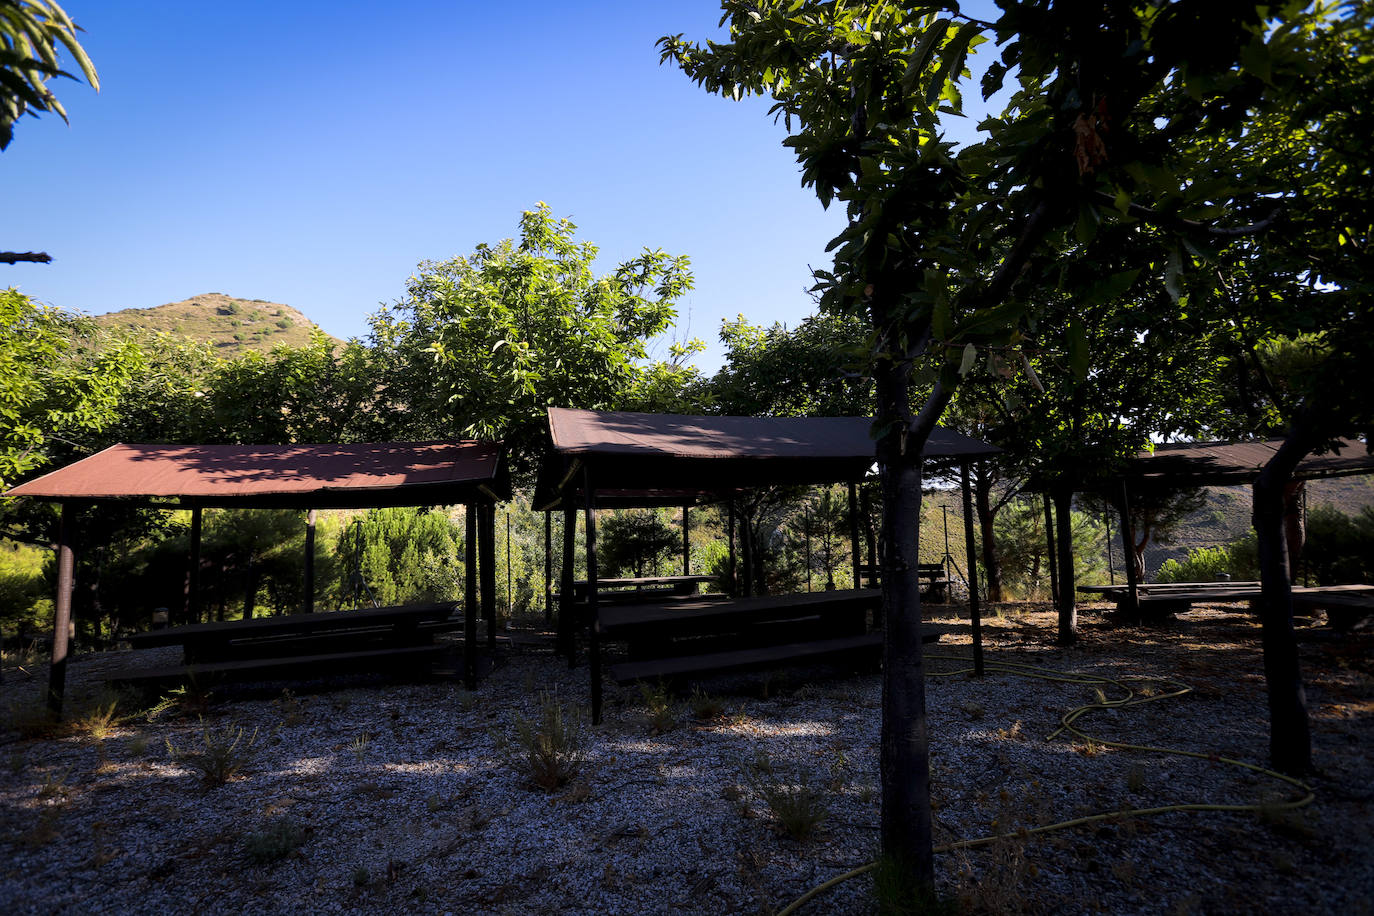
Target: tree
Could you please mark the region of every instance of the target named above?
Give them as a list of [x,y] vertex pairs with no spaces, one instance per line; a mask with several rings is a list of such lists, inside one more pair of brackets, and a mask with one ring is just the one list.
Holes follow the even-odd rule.
[[[1266,88],[1285,79],[1302,55],[1285,28],[1274,29],[1257,6],[1190,2],[1092,5],[1070,0],[1006,3],[996,24],[970,18],[953,3],[725,2],[731,41],[702,47],[671,36],[661,40],[662,51],[709,91],[730,97],[767,92],[792,132],[787,141],[821,202],[842,201],[850,221],[834,242],[835,269],[818,273],[823,308],[866,316],[876,341],[871,357],[877,392],[877,445],[883,484],[885,648],[882,752],[882,848],[923,889],[934,887],[917,568],[922,448],[955,389],[983,351],[1018,360],[1029,375],[1028,336],[1067,341],[1067,350],[1084,351],[1083,324],[1038,321],[1043,292],[1058,288],[1067,263],[1082,264],[1079,248],[1105,226],[1137,226],[1136,235],[1151,239],[1167,290],[1176,290],[1185,240],[1227,238],[1260,231],[1264,191],[1175,169],[1171,140],[1187,134],[1220,135],[1243,121],[1252,104],[1289,102]],[[1014,75],[1017,87],[1003,116],[985,121],[986,139],[957,152],[941,135],[941,117],[960,115],[968,53],[993,33],[1003,51],[982,80],[985,99]],[[912,384],[924,375],[932,384],[922,403],[912,402]]]
[[864,416],[872,413],[872,384],[864,366],[869,336],[862,322],[850,316],[823,314],[809,315],[792,330],[781,324],[763,326],[750,324],[743,316],[722,323],[720,337],[726,348],[724,365],[709,381],[709,404],[715,412],[731,415],[766,416]]
[[[54,77],[76,78],[60,66],[59,44],[75,62],[89,85],[98,90],[99,82],[94,66],[76,38],[77,26],[54,0],[0,0],[0,151],[6,149],[12,140],[14,123],[26,113],[35,117],[41,112],[53,112],[67,121],[65,109],[47,86],[48,80]],[[43,252],[0,252],[0,263],[34,262],[47,263],[52,259]]]
[[604,520],[599,535],[599,557],[608,571],[628,571],[635,577],[644,577],[646,567],[656,575],[659,562],[681,547],[681,534],[665,521],[660,511],[651,509],[632,509],[613,513]]
[[0,150],[7,148],[12,139],[14,123],[25,113],[32,115],[50,111],[67,120],[65,110],[46,84],[51,77],[76,78],[61,68],[58,45],[62,46],[76,63],[88,83],[98,91],[99,81],[93,65],[76,37],[78,27],[54,0],[0,0]]
[[[520,239],[479,245],[471,256],[422,264],[407,285],[407,297],[372,318],[372,345],[387,361],[381,372],[377,409],[383,423],[398,433],[419,438],[466,436],[505,441],[519,476],[529,475],[547,437],[546,409],[551,406],[603,409],[651,409],[655,400],[670,396],[675,382],[688,383],[693,373],[674,367],[645,368],[648,341],[667,330],[675,316],[675,301],[692,287],[687,258],[649,249],[600,278],[593,273],[596,246],[574,240],[574,224],[554,217],[544,203],[521,216]],[[686,358],[691,346],[674,348],[672,359]]]
[[95,328],[88,320],[59,309],[34,302],[14,288],[0,291],[0,490],[7,489],[32,472],[42,469],[66,449],[91,452],[99,432],[114,421],[122,392],[142,366],[142,353],[131,343],[118,343],[102,349],[89,342]]

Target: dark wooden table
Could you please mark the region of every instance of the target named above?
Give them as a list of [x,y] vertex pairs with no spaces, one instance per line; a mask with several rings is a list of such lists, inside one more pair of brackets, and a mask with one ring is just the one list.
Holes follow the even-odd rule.
[[597,624],[600,632],[609,636],[622,634],[651,632],[664,635],[677,635],[698,632],[718,632],[735,626],[814,616],[832,620],[844,630],[856,626],[861,632],[866,613],[879,607],[882,593],[877,589],[853,589],[813,593],[728,599],[710,596],[698,596],[694,599],[609,606],[598,610]]
[[288,615],[180,626],[131,635],[125,639],[135,648],[181,644],[184,648],[184,662],[189,664],[312,653],[369,646],[398,648],[426,644],[432,641],[432,633],[448,621],[457,609],[457,604],[442,603]]
[[[627,589],[641,590],[650,590],[652,594],[693,595],[698,585],[716,581],[716,577],[709,575],[674,575],[672,576],[607,578],[597,580],[598,598],[604,592],[620,596],[634,593],[623,591]],[[586,580],[575,580],[573,584],[574,601],[584,602],[589,599],[590,583]]]

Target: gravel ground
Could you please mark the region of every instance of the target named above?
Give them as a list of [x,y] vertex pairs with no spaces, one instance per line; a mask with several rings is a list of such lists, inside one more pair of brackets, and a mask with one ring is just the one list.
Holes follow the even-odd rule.
[[[587,672],[554,658],[543,634],[515,630],[493,673],[471,694],[452,682],[352,686],[214,699],[120,721],[107,731],[79,712],[63,738],[21,738],[16,729],[38,698],[42,679],[6,668],[0,706],[10,711],[0,736],[0,900],[6,913],[286,913],[307,912],[709,914],[776,912],[810,888],[873,859],[878,845],[879,676],[821,669],[712,680],[701,685],[719,707],[680,694],[658,723],[639,689],[608,686],[604,725],[583,727],[585,759],[577,778],[546,793],[516,759],[515,718],[540,716],[540,693],[555,695],[569,708],[586,708]],[[1279,806],[1302,793],[1269,776],[1224,762],[1223,756],[1263,766],[1267,755],[1267,721],[1257,627],[1242,607],[1201,607],[1163,628],[1122,628],[1085,613],[1080,645],[1057,649],[1053,617],[1042,608],[1008,606],[986,626],[990,673],[978,680],[963,672],[968,627],[953,617],[932,653],[927,690],[937,844],[1010,833],[992,845],[939,854],[939,891],[963,912],[1128,913],[1370,913],[1374,892],[1374,760],[1374,636],[1337,636],[1315,621],[1301,628],[1315,751],[1314,803],[1294,811]],[[1095,738],[1197,751],[1200,759],[1118,748],[1064,733],[1046,741],[1066,712],[1122,688],[1029,677],[1002,669],[1008,663],[1090,673],[1156,696],[1175,678],[1193,688],[1184,696],[1088,713],[1078,725]],[[213,788],[174,753],[238,726],[255,739],[239,775]],[[159,650],[80,657],[69,670],[70,709],[91,708],[103,675]],[[1021,829],[1102,813],[1186,803],[1264,805],[1260,811],[1193,811],[1126,816],[1034,836]],[[876,913],[873,880],[865,875],[842,883],[804,907],[807,913]],[[767,798],[796,799],[799,784],[822,819],[809,836],[791,837]]]

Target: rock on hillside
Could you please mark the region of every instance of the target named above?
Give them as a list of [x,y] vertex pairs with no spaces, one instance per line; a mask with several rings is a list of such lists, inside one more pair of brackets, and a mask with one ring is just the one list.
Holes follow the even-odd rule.
[[131,308],[97,316],[93,319],[102,327],[132,331],[160,331],[210,343],[220,356],[229,357],[251,350],[266,352],[280,345],[300,346],[307,343],[315,325],[301,312],[287,305],[256,299],[238,299],[219,293],[206,293],[181,301],[150,308]]

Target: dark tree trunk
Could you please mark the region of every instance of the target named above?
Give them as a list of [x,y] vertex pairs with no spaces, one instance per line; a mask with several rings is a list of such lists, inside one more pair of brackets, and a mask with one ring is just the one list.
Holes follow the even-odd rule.
[[973,469],[973,483],[975,507],[977,515],[982,543],[982,552],[988,604],[1004,601],[1000,571],[1000,562],[996,545],[994,529],[995,517],[991,502],[992,476],[984,465]]
[[1301,775],[1311,770],[1311,742],[1307,703],[1300,670],[1296,638],[1292,618],[1291,573],[1285,535],[1286,493],[1297,465],[1318,441],[1304,417],[1300,417],[1279,449],[1263,469],[1253,488],[1254,525],[1257,535],[1262,594],[1260,604],[1265,673],[1271,724],[1270,755],[1273,768],[1291,775]]
[[[882,603],[885,625],[881,746],[881,841],[884,854],[923,889],[934,890],[934,868],[929,773],[929,736],[927,731],[920,615],[919,540],[922,477],[921,456],[926,437],[948,398],[938,391],[906,437],[891,431],[877,443],[883,500],[882,537]],[[895,420],[906,426],[910,421],[907,371],[883,360],[875,373],[878,392],[879,423]]]
[[1302,511],[1302,503],[1305,486],[1305,481],[1289,481],[1285,488],[1285,507],[1284,530],[1289,563],[1290,582],[1296,577],[1300,568],[1305,544],[1305,522]]
[[1077,626],[1075,582],[1073,565],[1072,521],[1071,516],[1072,490],[1066,487],[1054,491],[1055,510],[1057,533],[1058,567],[1058,642],[1062,645],[1072,645],[1078,639]]
[[1050,582],[1051,598],[1057,608],[1059,606],[1060,596],[1058,565],[1051,493],[1047,489],[1043,495],[1044,503],[1046,548],[1046,561]]

